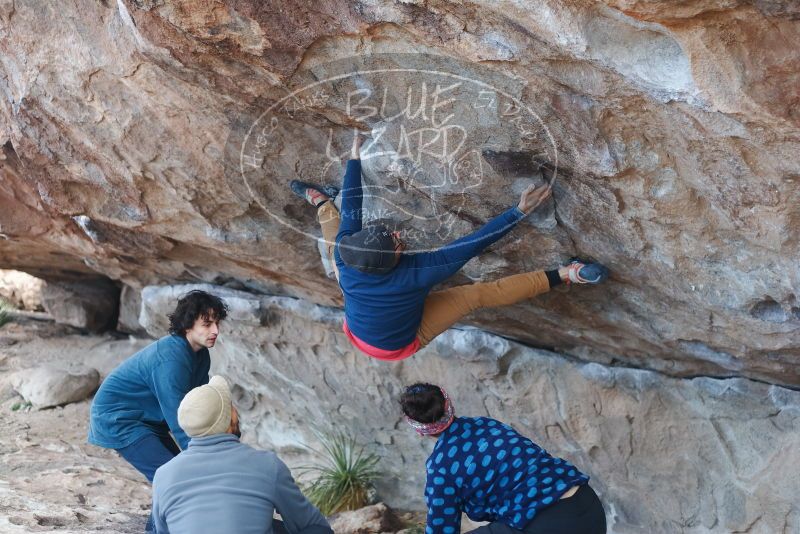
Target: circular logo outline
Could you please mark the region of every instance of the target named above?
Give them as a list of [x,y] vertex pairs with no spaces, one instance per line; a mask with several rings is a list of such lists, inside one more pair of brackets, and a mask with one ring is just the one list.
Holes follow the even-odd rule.
[[[245,186],[253,201],[268,215],[282,225],[316,241],[319,237],[298,228],[289,221],[274,213],[264,204],[249,182],[244,169],[245,147],[253,135],[253,131],[265,116],[285,102],[304,92],[324,84],[330,83],[360,75],[370,75],[386,73],[416,73],[440,76],[474,84],[479,87],[490,90],[508,99],[535,118],[545,134],[553,149],[552,175],[549,181],[545,176],[545,181],[552,187],[556,182],[558,174],[558,148],[554,138],[547,126],[538,114],[518,98],[505,91],[485,82],[468,77],[446,71],[411,68],[381,68],[364,70],[359,69],[346,73],[325,78],[303,86],[289,93],[270,106],[255,119],[242,140],[239,155],[239,173]],[[439,250],[441,246],[430,248],[415,248],[413,252],[405,251],[409,253],[423,253]],[[512,223],[489,235],[505,232]],[[361,59],[357,57],[341,58],[340,62],[350,59]],[[359,250],[374,250],[369,248],[352,247]],[[472,241],[467,240],[460,245],[466,245]]]

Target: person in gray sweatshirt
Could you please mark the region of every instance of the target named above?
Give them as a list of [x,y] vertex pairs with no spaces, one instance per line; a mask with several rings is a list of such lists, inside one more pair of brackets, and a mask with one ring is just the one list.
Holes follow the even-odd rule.
[[[274,453],[258,450],[241,443],[237,410],[233,407],[227,382],[222,376],[213,376],[208,384],[192,389],[181,402],[178,409],[178,423],[190,438],[187,449],[156,470],[153,482],[153,499],[152,510],[157,534],[282,534],[334,534],[327,520],[301,493],[288,468]],[[274,512],[279,512],[282,521],[273,518]]]

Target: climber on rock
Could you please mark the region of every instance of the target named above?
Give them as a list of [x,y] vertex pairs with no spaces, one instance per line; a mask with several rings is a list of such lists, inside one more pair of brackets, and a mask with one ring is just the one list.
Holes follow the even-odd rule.
[[425,496],[428,508],[426,534],[457,534],[461,532],[461,513],[466,513],[470,520],[489,523],[470,532],[477,534],[563,533],[568,534],[604,534],[606,530],[605,514],[601,501],[588,483],[589,478],[566,460],[552,456],[539,446],[507,425],[488,417],[456,417],[452,401],[441,387],[419,382],[406,388],[399,401],[406,420],[419,435],[431,437],[437,440],[426,464],[427,477]]
[[[218,297],[202,291],[191,291],[179,300],[173,313],[169,315],[169,335],[161,338],[127,359],[110,373],[98,390],[91,405],[88,442],[101,447],[113,449],[151,482],[157,468],[169,461],[187,447],[189,438],[178,423],[177,413],[180,402],[189,391],[209,381],[210,356],[208,349],[215,345],[219,332],[219,323],[226,318],[228,309],[226,304]],[[145,530],[152,532],[152,515]]]
[[561,283],[596,284],[607,278],[607,270],[603,265],[576,260],[556,270],[523,273],[484,283],[475,283],[432,292],[432,288],[454,274],[468,261],[503,236],[551,195],[551,186],[530,187],[521,194],[519,203],[496,217],[471,234],[430,252],[404,253],[405,245],[397,232],[391,232],[382,225],[363,226],[360,148],[364,138],[356,134],[341,191],[341,215],[332,201],[339,191],[295,180],[290,183],[292,191],[315,207],[328,254],[334,261],[334,271],[344,296],[345,312],[344,331],[355,347],[371,357],[389,361],[397,361],[411,356],[469,313],[481,308],[511,305],[540,294]]

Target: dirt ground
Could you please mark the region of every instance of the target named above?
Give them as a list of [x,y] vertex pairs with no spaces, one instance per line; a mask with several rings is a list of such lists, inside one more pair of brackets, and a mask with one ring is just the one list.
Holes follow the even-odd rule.
[[145,479],[112,451],[86,444],[86,436],[89,406],[89,400],[53,409],[31,410],[9,385],[12,374],[21,369],[52,362],[71,367],[79,362],[97,368],[103,376],[125,358],[147,344],[150,340],[134,340],[115,335],[82,335],[76,330],[55,324],[41,316],[27,314],[0,328],[0,533],[53,531],[70,532],[141,533],[150,507],[150,489]]

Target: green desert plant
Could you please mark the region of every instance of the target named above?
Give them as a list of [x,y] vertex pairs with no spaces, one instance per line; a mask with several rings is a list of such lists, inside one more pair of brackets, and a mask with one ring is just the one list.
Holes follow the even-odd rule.
[[13,306],[6,301],[0,298],[0,327],[12,321],[11,310],[13,310]]
[[26,402],[19,402],[15,403],[11,406],[11,410],[17,412],[15,411],[25,410],[33,406],[30,402],[24,401]]
[[323,446],[324,464],[300,467],[300,473],[314,476],[313,481],[303,489],[307,497],[326,516],[342,511],[358,509],[368,504],[368,496],[374,480],[380,475],[376,467],[380,458],[373,454],[365,454],[364,449],[356,443],[355,439],[340,432],[329,434],[317,434]]

